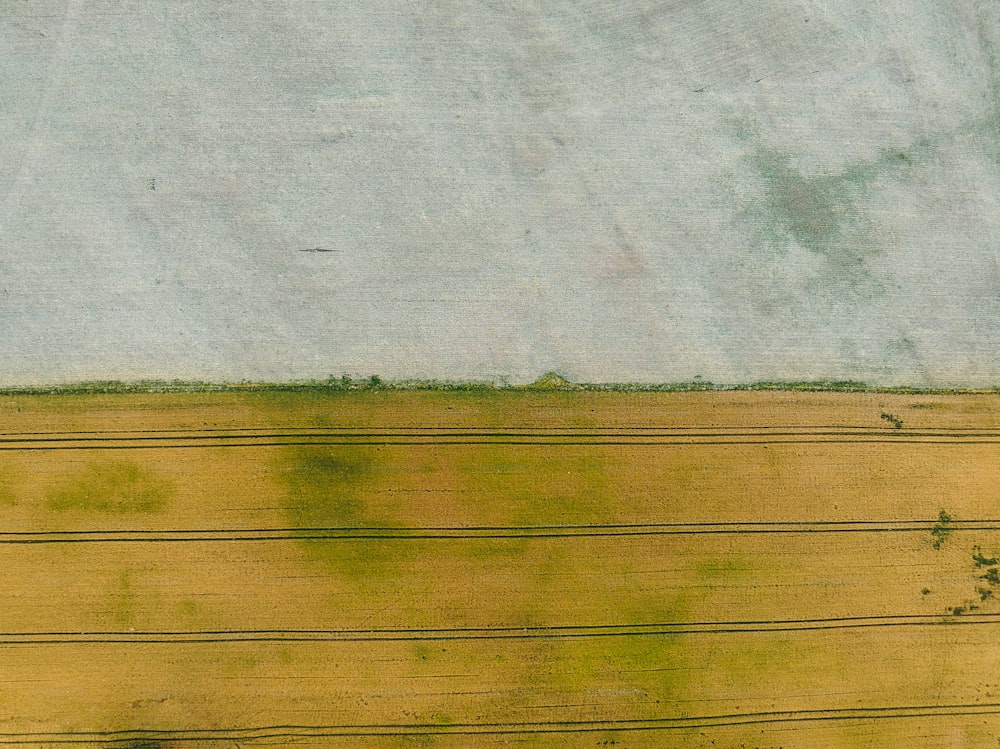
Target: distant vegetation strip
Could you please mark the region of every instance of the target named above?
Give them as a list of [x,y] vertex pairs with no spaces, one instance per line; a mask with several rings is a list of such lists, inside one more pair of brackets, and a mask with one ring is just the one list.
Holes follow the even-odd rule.
[[929,388],[902,386],[877,386],[855,381],[773,381],[742,384],[718,384],[698,379],[687,382],[661,383],[576,383],[554,373],[548,373],[531,383],[521,384],[488,381],[402,380],[385,380],[376,375],[364,378],[345,376],[314,380],[301,380],[281,382],[218,382],[146,379],[133,381],[104,380],[41,386],[14,386],[0,387],[0,395],[92,395],[115,394],[289,392],[423,391],[458,392],[576,392],[723,392],[746,391],[875,393],[928,395],[939,394],[985,394],[1000,393],[1000,386],[977,388]]

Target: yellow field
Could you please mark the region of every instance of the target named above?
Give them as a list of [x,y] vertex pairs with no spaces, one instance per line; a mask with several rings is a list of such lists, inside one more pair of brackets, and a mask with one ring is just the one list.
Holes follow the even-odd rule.
[[1000,734],[1000,399],[996,396],[745,392],[741,393],[435,392],[368,391],[4,397],[0,405],[0,745],[158,748],[282,746],[341,747],[996,747]]

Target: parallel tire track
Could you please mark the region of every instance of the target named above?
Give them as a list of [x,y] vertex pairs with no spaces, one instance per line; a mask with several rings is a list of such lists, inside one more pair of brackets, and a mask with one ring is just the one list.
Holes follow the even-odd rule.
[[153,435],[219,435],[242,434],[257,436],[276,432],[291,433],[369,436],[418,434],[423,435],[473,434],[482,435],[531,434],[549,435],[600,434],[696,433],[703,432],[711,434],[780,433],[829,433],[833,434],[856,433],[923,433],[938,434],[945,433],[972,434],[997,433],[1000,429],[987,427],[929,426],[912,429],[897,429],[883,425],[875,426],[840,424],[769,424],[732,426],[694,425],[621,425],[602,427],[576,427],[509,425],[486,427],[464,426],[460,427],[411,425],[401,426],[372,426],[365,428],[350,426],[323,426],[285,425],[273,427],[251,427],[229,426],[153,429],[120,429],[21,431],[0,431],[0,439],[90,437],[123,439]]
[[499,723],[324,725],[282,725],[227,729],[94,731],[31,733],[0,733],[0,745],[102,743],[106,746],[128,745],[143,741],[166,743],[220,741],[259,742],[333,738],[456,735],[462,736],[493,735],[581,734],[603,732],[653,732],[756,725],[888,720],[1000,716],[1000,703],[978,704],[947,704],[738,713],[687,717],[665,717],[652,719]]
[[[909,521],[843,521],[688,523],[522,526],[370,527],[163,529],[48,531],[0,531],[0,545],[113,543],[263,542],[268,541],[461,540],[544,539],[574,538],[715,535],[928,533],[939,527],[940,520],[913,520]],[[1000,531],[1000,519],[949,520],[947,527],[948,532]]]
[[913,429],[813,427],[791,428],[650,428],[620,429],[543,429],[515,428],[498,430],[472,429],[380,429],[373,430],[301,428],[281,430],[237,429],[139,431],[135,432],[81,432],[9,433],[0,435],[0,451],[234,448],[298,446],[410,446],[431,445],[454,446],[480,445],[575,446],[649,446],[789,444],[1000,444],[1000,431],[993,429]]
[[241,630],[56,632],[0,632],[0,646],[106,644],[183,644],[261,642],[350,642],[392,642],[561,639],[729,634],[812,631],[901,627],[925,627],[971,625],[1000,625],[1000,613],[972,613],[960,615],[909,615],[772,620],[658,623],[607,625],[568,625],[556,626],[354,630],[318,629],[292,630],[274,629]]

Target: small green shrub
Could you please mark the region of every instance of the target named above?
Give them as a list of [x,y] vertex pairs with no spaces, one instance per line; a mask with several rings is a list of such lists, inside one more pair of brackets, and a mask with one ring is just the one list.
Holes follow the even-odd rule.
[[1000,558],[994,557],[987,557],[982,554],[980,547],[976,546],[973,551],[973,559],[977,567],[985,567],[994,566],[1000,564]]
[[954,530],[952,523],[953,519],[944,509],[940,510],[937,523],[931,528],[932,542],[933,549],[940,549],[943,544]]
[[880,418],[892,424],[894,428],[898,429],[902,429],[904,424],[902,420],[890,413],[884,412],[880,414]]

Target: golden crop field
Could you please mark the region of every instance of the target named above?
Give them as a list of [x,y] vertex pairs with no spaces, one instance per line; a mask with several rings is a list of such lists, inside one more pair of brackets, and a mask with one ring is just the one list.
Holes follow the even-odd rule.
[[51,747],[507,747],[983,747],[1000,745],[1000,404],[996,395],[763,392],[633,393],[497,391],[371,391],[12,396],[0,397],[0,745]]

